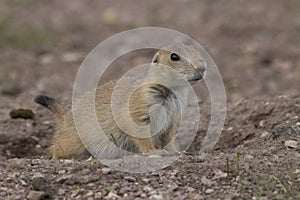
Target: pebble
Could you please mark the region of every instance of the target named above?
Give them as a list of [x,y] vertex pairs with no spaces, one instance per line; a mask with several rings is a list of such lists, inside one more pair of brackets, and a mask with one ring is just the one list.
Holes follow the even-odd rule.
[[32,165],[38,165],[42,162],[38,159],[32,159],[31,162]]
[[94,196],[94,192],[92,191],[88,191],[86,195],[87,197],[91,197]]
[[78,181],[73,175],[66,175],[68,176],[63,176],[58,178],[56,181],[59,183],[64,183],[68,185],[73,185],[79,182]]
[[212,189],[208,189],[204,192],[207,194],[210,194],[214,192],[214,190]]
[[20,178],[20,182],[22,186],[27,186],[28,185],[27,182],[21,179]]
[[101,170],[103,174],[107,174],[111,173],[111,168],[102,168]]
[[270,134],[268,131],[263,131],[261,135],[261,138],[264,138]]
[[123,178],[129,182],[136,182],[136,179],[134,177],[130,176],[126,176]]
[[107,196],[105,196],[109,199],[115,199],[115,198],[119,199],[121,197],[116,194],[112,192],[109,192]]
[[188,186],[186,188],[188,192],[194,192],[195,190],[196,189]]
[[46,197],[46,193],[42,191],[30,191],[27,197],[29,200],[41,200],[45,198]]
[[204,175],[201,179],[201,183],[205,185],[210,186],[211,184],[211,180],[209,179],[205,176]]
[[265,122],[266,121],[262,120],[259,122],[259,127],[263,128],[265,124]]
[[293,149],[297,148],[297,141],[291,140],[286,140],[284,144],[286,146],[284,147],[291,148],[295,148]]
[[244,157],[245,160],[251,160],[255,157],[254,156],[250,154],[246,154]]
[[73,164],[73,160],[67,159],[66,158],[63,162],[65,163],[63,164]]
[[89,183],[88,182],[87,187],[94,188],[96,186],[95,183]]
[[152,179],[146,178],[142,178],[142,181],[146,183],[149,183],[151,180]]
[[66,170],[59,170],[58,173],[59,174],[61,175],[66,173]]
[[229,127],[228,129],[227,127],[227,131],[229,131],[233,130],[233,127]]
[[152,197],[151,195],[149,199],[158,200],[164,200],[163,196],[161,195],[152,195]]
[[296,174],[300,174],[300,169],[297,169],[292,173]]
[[227,173],[220,171],[222,170],[217,170],[215,173],[215,175],[212,179],[214,180],[224,178],[225,178],[229,175]]
[[149,186],[144,186],[143,189],[143,191],[148,192],[154,191],[153,190],[153,188]]
[[139,196],[142,198],[146,198],[148,196],[144,193],[143,193]]

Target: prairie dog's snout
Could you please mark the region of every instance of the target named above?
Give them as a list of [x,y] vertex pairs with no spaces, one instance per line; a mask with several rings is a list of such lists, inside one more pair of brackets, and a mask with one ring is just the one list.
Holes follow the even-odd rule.
[[197,72],[195,76],[196,78],[200,78],[197,80],[200,80],[204,78],[206,74],[207,68],[207,67],[206,63],[202,60],[200,60],[195,67]]

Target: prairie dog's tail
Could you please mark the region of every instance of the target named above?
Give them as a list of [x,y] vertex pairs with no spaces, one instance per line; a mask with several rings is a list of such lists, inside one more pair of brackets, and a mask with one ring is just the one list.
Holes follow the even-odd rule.
[[34,100],[36,103],[41,105],[45,107],[51,111],[54,115],[56,119],[59,126],[62,127],[63,123],[64,108],[63,107],[56,98],[49,97],[45,95],[38,95],[38,96],[34,98]]

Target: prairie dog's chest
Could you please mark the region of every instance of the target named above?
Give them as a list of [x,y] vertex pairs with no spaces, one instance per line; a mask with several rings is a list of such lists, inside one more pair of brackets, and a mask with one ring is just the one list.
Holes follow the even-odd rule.
[[175,123],[179,123],[181,115],[182,103],[180,102],[180,98],[177,97],[173,94],[166,98],[161,101],[161,103],[152,105],[149,110],[150,118],[150,126],[151,134],[152,136],[157,135],[161,135],[169,131],[169,130]]

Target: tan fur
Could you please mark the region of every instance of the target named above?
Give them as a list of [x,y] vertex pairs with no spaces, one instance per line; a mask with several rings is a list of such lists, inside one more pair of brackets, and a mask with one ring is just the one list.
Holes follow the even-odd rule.
[[[122,156],[125,153],[121,149],[131,152],[148,153],[154,152],[158,149],[165,149],[172,153],[177,152],[174,142],[180,119],[180,110],[186,99],[184,94],[179,98],[172,92],[184,90],[176,81],[173,75],[159,65],[167,65],[181,74],[187,80],[192,84],[199,79],[199,74],[203,76],[206,68],[205,64],[198,53],[193,47],[184,45],[170,45],[160,50],[155,54],[148,72],[143,82],[133,94],[130,99],[128,108],[128,104],[123,99],[125,94],[128,93],[126,84],[123,84],[119,94],[116,94],[116,98],[121,108],[113,117],[111,106],[111,97],[117,81],[114,80],[100,86],[96,89],[95,104],[97,119],[102,129],[102,133],[97,132],[97,128],[89,124],[89,119],[93,118],[92,111],[86,106],[91,104],[92,92],[89,92],[77,100],[73,108],[79,110],[82,116],[77,116],[78,125],[85,131],[78,136],[74,121],[72,110],[64,113],[51,110],[57,115],[62,115],[57,117],[58,123],[60,124],[58,132],[55,134],[52,148],[53,158],[64,158],[71,157],[82,154],[86,148],[94,155],[98,158],[113,158]],[[138,132],[132,125],[132,121],[139,126],[149,126],[152,133],[158,126],[163,126],[158,134],[152,137],[144,138],[147,133]],[[157,110],[150,111],[152,105],[162,105],[169,113],[166,118],[166,123],[161,125],[161,111]],[[171,53],[177,53],[180,57],[180,61],[173,61],[169,58]],[[161,81],[166,81],[170,86],[169,88],[157,83]],[[116,124],[115,119],[120,120],[124,129],[123,130]],[[138,137],[127,134],[133,132],[142,137]],[[131,118],[125,115],[128,110]]]

